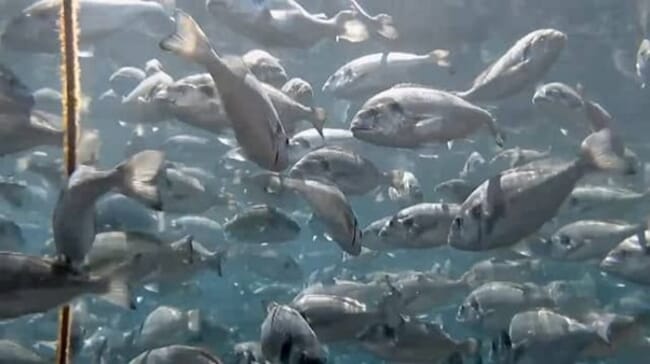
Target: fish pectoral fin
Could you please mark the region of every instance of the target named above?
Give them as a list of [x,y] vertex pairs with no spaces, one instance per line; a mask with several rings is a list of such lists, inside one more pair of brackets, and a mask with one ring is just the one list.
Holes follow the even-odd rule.
[[445,117],[438,115],[425,115],[414,124],[414,129],[427,133],[434,133],[439,132],[441,124]]

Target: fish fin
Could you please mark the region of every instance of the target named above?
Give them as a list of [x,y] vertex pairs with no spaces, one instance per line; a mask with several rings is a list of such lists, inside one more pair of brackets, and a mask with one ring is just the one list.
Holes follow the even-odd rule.
[[189,331],[195,334],[200,334],[201,330],[201,323],[202,323],[200,310],[198,309],[195,309],[187,311],[186,316],[187,314],[187,322],[188,326],[187,327],[188,331]]
[[336,40],[342,39],[352,43],[358,43],[367,40],[369,37],[368,29],[364,23],[357,19],[352,11],[343,10],[334,17],[334,21],[339,28],[339,33]]
[[208,258],[206,262],[208,266],[212,271],[216,272],[219,277],[223,277],[223,264],[228,254],[228,248],[224,248],[218,251],[211,254]]
[[115,168],[121,176],[121,181],[120,192],[139,201],[156,210],[162,210],[162,201],[157,187],[155,183],[164,162],[164,155],[161,151],[145,150],[134,155]]
[[159,294],[161,291],[160,285],[157,283],[150,283],[143,286],[145,289],[146,290],[153,293]]
[[115,305],[134,310],[136,306],[131,294],[130,288],[128,284],[128,272],[124,270],[112,275],[109,279],[106,292],[100,297],[103,299]]
[[195,254],[193,243],[194,239],[192,235],[188,235],[177,241],[171,244],[171,247],[176,251],[180,251],[187,255],[184,261],[187,264],[193,264],[195,259],[194,252]]
[[610,129],[605,128],[591,134],[582,142],[581,149],[582,158],[586,161],[589,166],[601,170],[618,172],[622,173],[629,169],[624,158],[624,146],[619,136]]
[[248,159],[244,153],[243,149],[238,147],[230,150],[224,155],[224,158],[227,159],[240,162],[244,162],[248,161]]
[[315,107],[311,109],[312,113],[312,117],[311,122],[315,130],[316,130],[323,140],[325,139],[323,132],[323,127],[326,122],[327,118],[327,114],[326,110],[320,107]]
[[175,22],[176,28],[175,32],[164,39],[159,44],[161,49],[195,61],[201,61],[211,56],[212,49],[208,38],[195,20],[188,14],[178,9],[175,12]]
[[101,141],[99,133],[95,128],[91,130],[83,130],[80,134],[78,139],[77,156],[77,163],[83,165],[87,165],[91,166],[96,164],[99,158],[99,152],[101,145]]
[[450,68],[452,67],[451,63],[449,60],[450,51],[445,49],[436,49],[426,54],[431,62],[441,67]]

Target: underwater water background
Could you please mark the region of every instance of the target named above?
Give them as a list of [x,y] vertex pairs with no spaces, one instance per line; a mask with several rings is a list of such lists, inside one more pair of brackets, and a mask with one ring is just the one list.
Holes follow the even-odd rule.
[[[315,284],[332,285],[344,280],[367,282],[386,274],[443,272],[446,277],[460,278],[473,264],[486,259],[538,259],[500,250],[475,252],[460,251],[447,246],[424,249],[398,249],[355,257],[346,256],[327,235],[323,225],[313,221],[309,206],[296,198],[272,197],[261,199],[247,192],[240,182],[243,175],[261,171],[251,163],[226,158],[231,148],[219,142],[216,135],[167,117],[152,123],[123,119],[118,105],[101,103],[100,96],[110,89],[109,77],[122,66],[142,67],[151,59],[159,60],[165,72],[175,80],[206,70],[160,48],[161,37],[133,30],[116,31],[98,44],[81,44],[82,50],[93,54],[80,59],[83,98],[87,108],[81,112],[81,127],[100,131],[101,147],[96,167],[108,170],[141,149],[162,149],[164,140],[182,134],[204,137],[214,144],[177,162],[210,173],[210,188],[228,193],[236,201],[237,207],[218,205],[199,213],[152,212],[142,206],[120,205],[98,215],[97,232],[123,229],[147,231],[170,243],[189,234],[211,251],[227,251],[233,244],[219,231],[182,221],[183,217],[199,215],[217,222],[221,227],[247,206],[268,202],[288,213],[302,227],[298,237],[287,243],[266,245],[281,257],[290,256],[298,265],[303,277],[294,280],[263,260],[225,259],[222,276],[207,268],[170,287],[131,286],[137,309],[128,311],[89,295],[73,301],[81,332],[72,363],[127,363],[141,352],[124,343],[140,335],[145,318],[160,305],[200,311],[204,324],[198,333],[183,335],[164,345],[181,344],[201,346],[228,363],[244,363],[232,353],[235,343],[260,340],[260,326],[267,315],[266,306],[272,302],[288,304],[305,288]],[[535,29],[554,28],[567,34],[567,42],[561,54],[545,74],[514,95],[502,100],[477,103],[493,115],[506,135],[505,148],[518,147],[550,152],[550,158],[569,162],[578,152],[587,130],[569,121],[553,120],[534,106],[530,99],[539,85],[556,81],[583,90],[583,95],[603,106],[616,122],[619,137],[637,155],[639,168],[633,176],[598,175],[582,181],[584,185],[602,184],[645,194],[648,189],[650,92],[635,79],[637,50],[646,30],[641,0],[358,0],[370,14],[386,13],[392,16],[400,37],[388,43],[373,41],[354,43],[327,39],[306,50],[264,46],[224,25],[207,11],[203,0],[176,0],[175,6],[191,15],[207,34],[214,49],[225,55],[241,55],[252,49],[264,49],[278,58],[290,77],[301,77],[313,86],[314,104],[327,110],[326,128],[348,129],[353,116],[366,100],[348,103],[320,90],[331,74],[347,62],[367,54],[387,51],[423,54],[435,49],[449,49],[452,70],[426,65],[416,66],[405,82],[449,91],[468,90],[476,76],[508,50],[516,41]],[[457,178],[470,154],[477,151],[489,162],[499,151],[492,136],[483,130],[456,141],[450,148],[444,143],[429,143],[413,149],[385,147],[357,141],[358,153],[384,171],[398,169],[413,172],[422,187],[423,202],[455,203],[434,189],[442,182]],[[44,151],[51,160],[62,157],[57,147],[42,146],[0,158],[0,176],[25,182],[24,205],[13,205],[6,197],[0,198],[0,214],[19,224],[25,243],[19,250],[32,255],[53,255],[51,217],[60,191],[37,174],[16,167],[35,150]],[[590,262],[568,263],[542,258],[541,268],[525,280],[540,285],[555,281],[572,281],[571,294],[597,300],[599,310],[621,314],[645,313],[650,303],[647,286],[609,275]],[[0,45],[0,63],[12,70],[32,92],[44,88],[60,90],[58,55]],[[42,343],[56,339],[56,309],[45,313],[0,322],[0,339],[15,341],[47,358],[53,357],[53,349]],[[493,334],[476,331],[455,319],[465,294],[457,299],[413,316],[419,320],[438,323],[455,339],[476,338],[482,342],[482,357],[487,359]],[[347,196],[361,228],[408,207],[390,199],[382,186],[362,196]],[[328,363],[387,363],[353,342],[327,344]],[[646,224],[650,210],[647,199],[632,207],[613,208],[602,220]],[[645,363],[650,346],[644,345],[595,359],[579,358],[576,363]],[[299,0],[308,11],[330,16],[349,6],[347,0]],[[5,28],[34,0],[0,0],[0,24]],[[545,237],[567,222],[587,218],[578,211],[567,220],[553,219],[537,232]],[[60,115],[60,107],[41,100],[34,106]],[[243,1],[258,6],[276,6],[271,2]],[[501,171],[489,170],[479,182]],[[639,335],[648,340],[646,325]],[[471,356],[463,359],[470,364],[478,359]],[[108,349],[98,349],[105,338]],[[579,311],[581,300],[571,308]],[[365,302],[370,308],[379,302]],[[234,143],[231,133],[223,133]]]

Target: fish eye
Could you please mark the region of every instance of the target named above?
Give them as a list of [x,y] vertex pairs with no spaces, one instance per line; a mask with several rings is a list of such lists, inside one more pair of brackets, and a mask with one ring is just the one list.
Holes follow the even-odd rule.
[[571,197],[569,200],[569,204],[570,206],[574,206],[578,205],[579,201],[576,197]]
[[568,247],[571,243],[571,240],[568,236],[564,235],[562,235],[559,240],[560,244],[566,247],[567,245]]
[[392,328],[388,325],[385,324],[381,326],[382,334],[386,337],[390,338],[394,338],[396,334],[394,329]]
[[347,67],[344,71],[343,75],[345,78],[349,78],[353,77],[353,73],[352,69],[348,68]]
[[460,229],[462,227],[463,223],[463,218],[461,217],[456,217],[453,221],[453,225],[458,229]]
[[407,219],[402,220],[402,224],[405,226],[410,228],[411,227],[414,225],[414,219],[411,217],[405,218]]

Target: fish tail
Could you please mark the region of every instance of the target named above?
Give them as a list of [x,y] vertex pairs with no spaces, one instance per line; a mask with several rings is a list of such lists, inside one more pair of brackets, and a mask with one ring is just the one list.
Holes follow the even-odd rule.
[[115,305],[129,309],[134,310],[136,306],[131,294],[131,291],[128,282],[128,271],[125,269],[120,269],[115,273],[108,277],[102,279],[103,290],[101,298]]
[[448,68],[452,69],[452,65],[449,58],[450,54],[450,51],[445,49],[435,49],[427,54],[428,58],[432,63],[437,65],[440,67]]
[[322,139],[324,139],[323,129],[327,119],[327,115],[326,110],[320,107],[311,108],[312,115],[311,122],[314,128],[318,132]]
[[151,208],[157,210],[162,210],[162,203],[158,189],[155,183],[164,161],[164,155],[161,151],[146,150],[136,154],[116,167],[120,180],[119,190],[125,195],[133,198],[144,203]]
[[182,57],[195,61],[200,62],[210,57],[212,49],[208,38],[195,20],[188,14],[180,10],[175,10],[175,20],[176,28],[175,32],[164,39],[159,43],[160,49],[174,53]]
[[334,18],[338,31],[337,39],[343,39],[352,43],[357,43],[365,41],[370,37],[366,25],[355,16],[354,12],[346,10],[343,10],[337,14]]
[[610,128],[605,128],[591,134],[582,142],[581,149],[581,160],[589,167],[605,171],[623,172],[629,169],[624,156],[624,146],[619,136],[615,134]]

